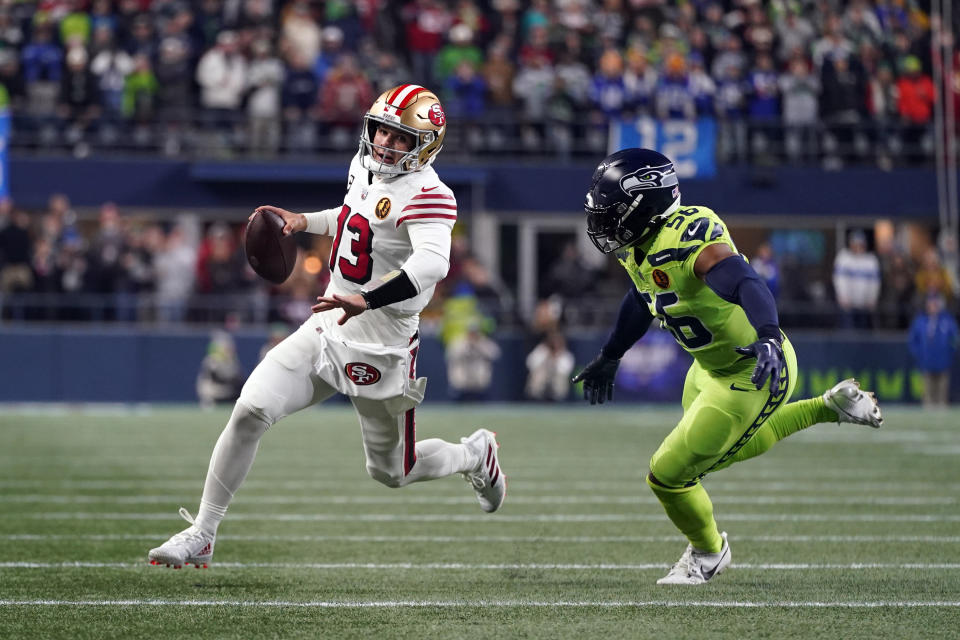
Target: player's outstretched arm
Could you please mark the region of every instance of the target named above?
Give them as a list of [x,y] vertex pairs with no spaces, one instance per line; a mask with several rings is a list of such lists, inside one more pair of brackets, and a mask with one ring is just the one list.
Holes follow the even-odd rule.
[[578,374],[571,380],[575,384],[583,381],[584,399],[592,404],[603,403],[608,400],[612,401],[615,376],[622,356],[633,344],[643,336],[649,327],[653,317],[645,303],[641,299],[636,289],[631,287],[622,300],[616,323],[600,353]]
[[778,390],[785,363],[782,348],[782,338],[775,301],[769,289],[752,267],[739,255],[734,253],[726,244],[715,244],[703,249],[694,266],[695,273],[722,299],[737,304],[743,308],[748,320],[757,332],[758,340],[749,345],[738,347],[734,350],[744,356],[756,358],[757,362],[751,379],[758,390],[763,388],[769,379],[771,393]]

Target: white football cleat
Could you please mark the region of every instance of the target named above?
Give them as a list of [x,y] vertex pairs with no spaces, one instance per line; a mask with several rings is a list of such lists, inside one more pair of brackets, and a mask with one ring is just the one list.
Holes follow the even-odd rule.
[[497,450],[499,445],[496,441],[494,432],[484,429],[478,429],[470,437],[461,438],[461,442],[479,459],[478,467],[474,471],[461,474],[473,487],[482,509],[486,512],[494,512],[501,506],[506,494],[506,477],[500,469]]
[[186,509],[181,507],[179,513],[191,526],[172,537],[162,545],[149,551],[148,556],[150,565],[163,565],[179,569],[185,564],[192,564],[199,568],[207,568],[212,558],[215,538],[199,529],[194,523],[194,519]]
[[839,383],[824,393],[822,397],[826,406],[836,412],[839,424],[844,422],[871,426],[878,429],[883,422],[880,408],[874,394],[860,389],[859,382],[851,378]]
[[703,584],[724,570],[731,563],[731,554],[726,532],[721,533],[723,540],[723,545],[720,551],[716,553],[697,552],[689,543],[681,558],[673,566],[666,576],[657,580],[657,584],[697,585]]

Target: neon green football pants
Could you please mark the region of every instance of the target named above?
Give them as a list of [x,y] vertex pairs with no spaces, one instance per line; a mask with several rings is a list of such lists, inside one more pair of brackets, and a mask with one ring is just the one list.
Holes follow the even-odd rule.
[[782,344],[786,363],[778,390],[771,394],[769,385],[758,391],[750,380],[755,362],[751,360],[737,373],[722,376],[711,373],[695,362],[687,372],[682,399],[683,417],[652,456],[647,481],[671,520],[698,550],[717,553],[722,547],[722,539],[713,516],[713,506],[700,481],[707,474],[761,454],[788,435],[819,422],[836,420],[836,414],[825,406],[821,397],[788,403],[796,385],[797,359],[791,343],[786,338]]

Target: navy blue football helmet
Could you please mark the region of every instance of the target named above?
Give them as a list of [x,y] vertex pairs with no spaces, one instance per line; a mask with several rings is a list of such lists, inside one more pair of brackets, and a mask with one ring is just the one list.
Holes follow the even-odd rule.
[[680,197],[679,185],[674,165],[666,156],[650,149],[632,148],[619,151],[606,157],[595,170],[584,206],[587,217],[588,235],[595,246],[603,253],[610,253],[625,247],[641,243],[653,235],[679,207]]

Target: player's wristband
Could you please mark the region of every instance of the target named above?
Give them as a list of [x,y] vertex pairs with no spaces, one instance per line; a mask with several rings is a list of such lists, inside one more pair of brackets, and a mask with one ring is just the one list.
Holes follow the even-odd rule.
[[416,287],[404,271],[400,270],[383,284],[371,290],[361,292],[369,310],[375,309],[415,297],[419,293]]

